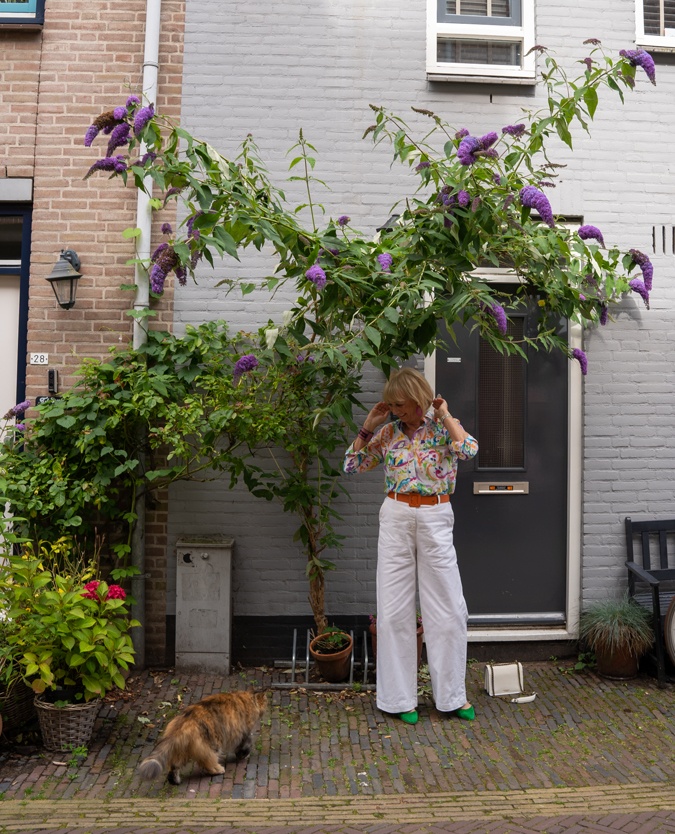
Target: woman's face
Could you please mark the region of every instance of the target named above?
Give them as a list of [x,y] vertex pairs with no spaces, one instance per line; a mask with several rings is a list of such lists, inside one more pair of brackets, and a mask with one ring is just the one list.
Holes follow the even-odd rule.
[[423,416],[419,407],[416,402],[410,399],[406,399],[401,397],[388,402],[387,404],[396,418],[401,420],[406,424],[418,424]]

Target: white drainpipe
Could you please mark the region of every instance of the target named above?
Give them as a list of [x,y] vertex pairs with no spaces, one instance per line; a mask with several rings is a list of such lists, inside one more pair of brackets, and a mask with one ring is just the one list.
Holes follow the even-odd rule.
[[[146,606],[145,531],[145,494],[137,497],[135,509],[137,516],[131,543],[131,564],[139,570],[138,576],[132,580],[131,592],[136,601],[131,607],[131,616],[141,622],[141,627],[131,631],[135,652],[135,665],[139,668],[145,668]],[[143,72],[142,85],[143,105],[156,103],[158,82],[161,0],[147,0]],[[151,236],[152,210],[150,206],[151,194],[138,190],[136,227],[142,231],[136,239],[137,257],[147,262],[151,253]],[[147,269],[141,264],[135,266],[135,279],[136,291],[134,307],[137,312],[149,309],[149,285]],[[137,349],[147,342],[147,319],[133,320],[133,347]],[[150,193],[152,186],[152,179],[148,176],[144,182]],[[146,150],[144,143],[140,150],[141,157]],[[145,438],[140,437],[139,441],[144,444]]]

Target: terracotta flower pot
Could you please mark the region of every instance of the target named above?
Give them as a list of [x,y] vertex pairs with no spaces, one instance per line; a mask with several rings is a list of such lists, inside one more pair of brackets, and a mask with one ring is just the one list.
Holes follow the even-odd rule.
[[353,641],[350,635],[344,633],[349,645],[337,652],[325,653],[317,650],[317,645],[321,640],[321,635],[316,636],[311,640],[309,649],[311,657],[316,663],[322,678],[327,682],[343,682],[349,678],[350,668],[350,662],[353,646]]
[[600,676],[610,679],[623,680],[634,678],[638,675],[639,661],[637,656],[627,650],[621,650],[612,652],[597,649],[596,656],[597,671]]
[[[377,627],[376,623],[371,623],[368,628],[371,638],[371,642],[373,661],[376,662],[377,650]],[[421,664],[423,645],[423,636],[424,632],[423,625],[417,627],[417,662],[418,668]]]

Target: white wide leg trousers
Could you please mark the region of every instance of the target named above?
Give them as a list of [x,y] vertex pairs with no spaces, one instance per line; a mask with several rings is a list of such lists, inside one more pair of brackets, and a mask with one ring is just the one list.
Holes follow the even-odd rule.
[[377,636],[376,691],[378,708],[386,712],[397,713],[417,709],[416,578],[419,582],[419,594],[430,675],[435,704],[440,711],[452,711],[466,704],[467,607],[464,599],[453,540],[454,513],[450,503],[415,508],[386,497],[380,511],[377,574]]

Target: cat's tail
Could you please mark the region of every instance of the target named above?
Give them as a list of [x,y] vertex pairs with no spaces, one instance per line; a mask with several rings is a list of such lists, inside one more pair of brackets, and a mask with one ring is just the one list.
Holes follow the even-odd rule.
[[167,769],[172,750],[172,743],[171,739],[163,739],[159,743],[151,755],[141,761],[137,769],[140,777],[145,780],[155,779],[163,775]]

